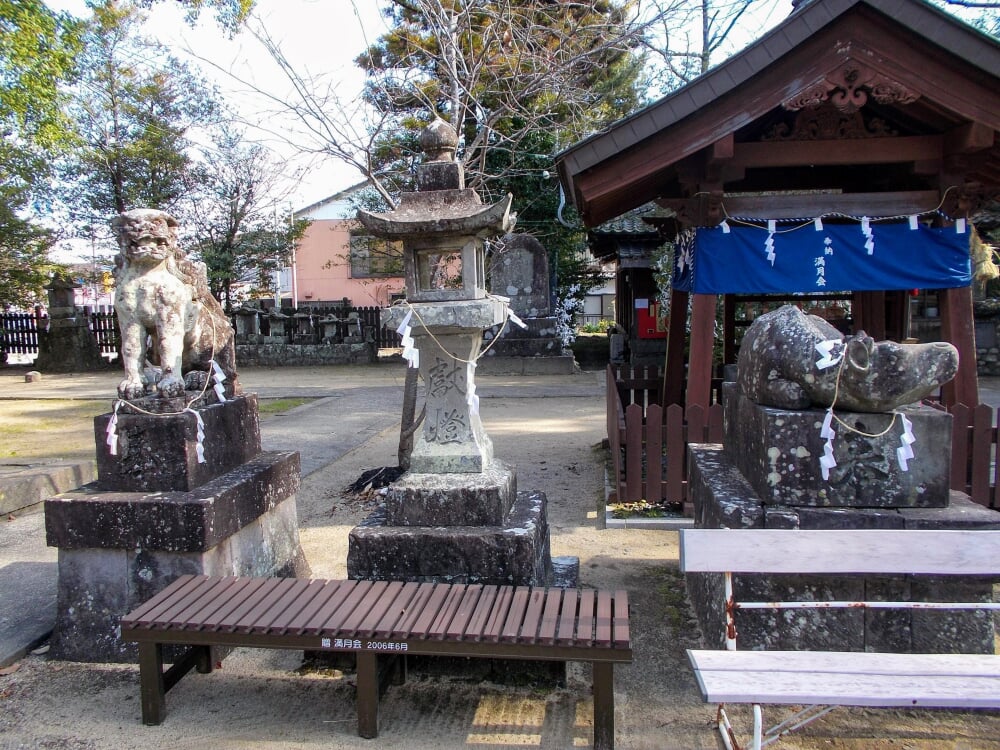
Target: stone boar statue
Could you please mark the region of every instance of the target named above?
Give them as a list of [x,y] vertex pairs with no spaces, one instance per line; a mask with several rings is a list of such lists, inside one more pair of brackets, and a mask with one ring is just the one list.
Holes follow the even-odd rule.
[[[822,318],[805,314],[792,304],[756,318],[744,337],[738,359],[738,387],[749,399],[762,405],[794,410],[831,406],[836,393],[836,407],[847,411],[866,412],[888,412],[900,406],[918,401],[955,376],[958,365],[958,352],[950,343],[901,344],[890,341],[876,342],[862,331],[847,338]],[[817,364],[825,355],[815,348],[823,341],[837,341],[831,352],[833,359],[843,353],[843,361],[820,370]]]

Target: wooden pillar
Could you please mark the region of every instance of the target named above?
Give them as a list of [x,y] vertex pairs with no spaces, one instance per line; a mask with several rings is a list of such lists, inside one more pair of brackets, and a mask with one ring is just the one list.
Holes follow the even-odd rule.
[[686,392],[685,409],[697,405],[707,409],[710,404],[716,302],[718,297],[708,294],[694,294],[691,317],[690,348],[690,358],[688,368],[688,379]]
[[976,350],[974,331],[973,303],[971,286],[940,290],[938,294],[941,322],[942,338],[955,346],[959,355],[959,366],[957,376],[943,387],[943,400],[946,407],[960,402],[971,408],[977,406],[979,402]]
[[689,294],[683,291],[674,290],[671,295],[670,314],[664,375],[662,404],[664,407],[674,404],[682,404],[686,361],[684,356]]
[[738,350],[735,344],[736,317],[736,307],[735,296],[732,294],[725,294],[723,300],[723,305],[724,311],[723,316],[724,320],[723,327],[723,364],[734,364],[737,360]]
[[854,294],[854,333],[864,329],[866,334],[877,341],[886,339],[885,292],[881,291],[873,291],[871,292],[858,292]]

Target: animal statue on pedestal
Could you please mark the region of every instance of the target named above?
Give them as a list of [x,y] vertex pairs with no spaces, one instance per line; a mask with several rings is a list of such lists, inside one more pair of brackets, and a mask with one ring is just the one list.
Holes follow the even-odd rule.
[[209,291],[205,264],[189,260],[178,244],[177,220],[161,210],[135,209],[117,216],[111,224],[118,237],[120,251],[115,260],[115,308],[122,335],[121,354],[126,375],[118,387],[119,398],[130,400],[157,393],[168,398],[182,396],[185,390],[201,390],[212,373],[213,360],[225,376],[225,390],[228,396],[238,392],[233,328],[219,303]]

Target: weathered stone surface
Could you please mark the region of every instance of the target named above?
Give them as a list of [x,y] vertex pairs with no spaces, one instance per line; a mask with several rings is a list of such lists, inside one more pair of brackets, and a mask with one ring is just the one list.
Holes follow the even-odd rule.
[[950,455],[938,446],[951,445],[951,415],[925,406],[914,405],[899,409],[912,421],[916,457],[909,461],[907,472],[900,468],[896,454],[903,431],[901,420],[892,414],[837,412],[838,417],[859,431],[880,437],[868,437],[848,430],[835,423],[834,456],[838,464],[830,470],[829,481],[822,478],[820,462],[826,440],[819,435],[826,412],[818,409],[796,410],[780,409],[759,405],[729,384],[725,384],[726,453],[764,503],[794,506],[847,507],[942,507],[947,504],[950,480]]
[[[832,508],[765,504],[735,466],[728,452],[716,443],[689,446],[689,492],[694,504],[696,525],[706,528],[782,528],[825,529],[848,528],[1000,528],[1000,513],[975,504],[963,493],[949,492],[950,505],[942,508]],[[839,650],[903,652],[907,651],[993,653],[993,620],[976,612],[879,612],[790,610],[779,612],[741,610],[736,617],[740,648]],[[858,599],[972,601],[991,595],[991,583],[973,579],[942,579],[902,576],[760,576],[738,575],[733,577],[737,597],[760,599]],[[693,608],[710,647],[724,648],[722,575],[688,574],[686,581]]]
[[494,257],[490,266],[490,292],[509,298],[511,309],[521,318],[537,318],[548,317],[551,313],[551,301],[548,253],[543,245],[533,236],[525,234],[508,234],[503,239],[503,250]]
[[[121,358],[126,376],[117,389],[122,399],[136,399],[155,391],[168,399],[184,395],[186,376],[193,372],[210,374],[216,366],[225,374],[224,388],[227,397],[240,392],[235,363],[234,331],[222,307],[209,290],[205,263],[190,260],[178,244],[178,222],[166,212],[142,208],[122,213],[111,222],[121,250],[115,260],[115,309],[122,335]],[[147,360],[158,365],[158,376],[151,378]],[[147,341],[152,341],[154,350],[147,352]]]
[[515,473],[498,461],[489,462],[482,473],[456,475],[452,474],[408,472],[388,487],[385,499],[386,521],[389,526],[501,526],[504,522],[517,494]]
[[95,484],[87,485],[76,491],[55,496],[45,501],[47,545],[63,549],[153,549],[174,552],[206,552],[296,492],[300,483],[298,452],[265,452],[243,465],[189,492],[104,492]]
[[57,614],[51,653],[54,658],[81,661],[135,661],[136,645],[123,643],[118,636],[119,619],[184,573],[224,576],[309,576],[309,569],[299,543],[295,492],[299,485],[298,453],[265,453],[243,466],[189,493],[101,493],[93,486],[46,501],[46,525],[49,545],[59,547],[59,576]]
[[351,532],[348,559],[348,576],[354,579],[419,581],[464,582],[500,585],[546,585],[552,576],[545,494],[537,491],[520,492],[504,526],[387,527],[384,508],[377,510]]
[[[809,406],[829,407],[836,400],[836,408],[856,412],[886,412],[903,405],[917,402],[954,377],[958,364],[957,350],[950,344],[942,342],[906,345],[890,341],[875,342],[862,332],[845,339],[837,329],[819,317],[805,314],[792,304],[759,316],[745,334],[738,358],[740,390],[754,402],[784,409],[803,409]],[[843,354],[842,364],[821,369],[815,364],[822,356],[815,347],[823,341],[841,341],[831,352],[835,357]]]
[[[308,366],[342,364],[372,363],[377,360],[377,348],[373,342],[348,342],[336,343],[326,342],[312,345],[288,344],[282,338],[280,341],[251,344],[237,344],[236,349],[239,362],[245,367]],[[262,339],[271,337],[258,337]]]
[[[435,335],[457,331],[477,331],[480,336],[483,329],[499,324],[504,321],[504,305],[500,300],[489,298],[481,299],[453,301],[445,303],[430,302],[410,303],[415,313],[410,322],[414,336],[425,335],[424,329],[431,328]],[[394,329],[398,327],[409,310],[406,305],[389,307],[382,311],[381,318],[383,325]]]
[[113,414],[105,414],[95,418],[95,438],[98,468],[98,485],[101,490],[133,492],[170,491],[189,491],[231,470],[258,455],[261,450],[258,408],[256,394],[246,394],[221,403],[191,407],[201,415],[204,426],[204,463],[199,463],[197,452],[197,419],[195,414],[184,411],[185,400],[151,398],[135,401],[136,406],[149,410],[165,406],[177,413],[152,415],[134,412],[128,404],[122,404],[117,417],[117,455],[112,455],[107,440],[107,428]]

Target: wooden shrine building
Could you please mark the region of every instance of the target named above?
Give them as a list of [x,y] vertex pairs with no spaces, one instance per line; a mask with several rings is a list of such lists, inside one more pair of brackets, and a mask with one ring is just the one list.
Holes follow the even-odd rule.
[[[651,201],[676,212],[676,225],[664,239],[676,241],[675,272],[670,315],[664,402],[707,406],[711,397],[713,334],[718,295],[771,293],[850,292],[854,326],[879,339],[905,336],[906,295],[915,288],[937,290],[944,338],[960,349],[960,373],[943,392],[946,403],[979,404],[968,254],[971,225],[978,211],[1000,195],[1000,43],[922,0],[816,0],[796,3],[788,18],[750,47],[665,98],[566,150],[557,158],[562,185],[590,228]],[[689,362],[683,358],[688,302],[691,306]]]

